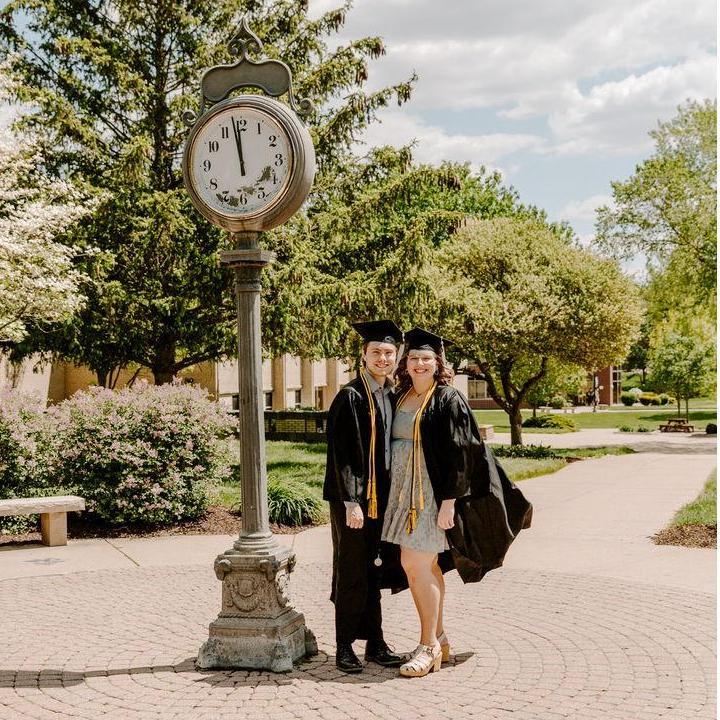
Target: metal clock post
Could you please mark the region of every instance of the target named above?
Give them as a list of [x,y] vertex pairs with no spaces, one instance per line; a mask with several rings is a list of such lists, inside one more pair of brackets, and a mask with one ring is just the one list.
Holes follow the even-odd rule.
[[[183,164],[184,183],[195,208],[210,221],[230,232],[232,249],[220,253],[220,264],[234,270],[238,333],[239,419],[241,461],[242,531],[233,546],[214,560],[215,575],[222,581],[222,606],[218,617],[210,624],[208,640],[201,647],[196,663],[201,668],[253,668],[282,672],[292,670],[293,661],[317,653],[317,644],[302,615],[291,607],[289,596],[289,577],[295,565],[295,555],[278,544],[269,528],[263,408],[260,309],[261,272],[275,257],[258,246],[259,233],[285,223],[299,208],[309,193],[315,173],[315,154],[310,135],[294,111],[305,113],[312,109],[309,101],[294,102],[290,69],[283,63],[272,59],[254,61],[247,56],[251,47],[260,52],[263,46],[244,20],[229,47],[239,58],[235,64],[212,67],[202,76],[199,114],[186,113],[185,120],[192,127],[185,145]],[[232,91],[245,87],[260,88],[266,95],[247,94],[228,97]],[[271,98],[287,94],[291,107]]]

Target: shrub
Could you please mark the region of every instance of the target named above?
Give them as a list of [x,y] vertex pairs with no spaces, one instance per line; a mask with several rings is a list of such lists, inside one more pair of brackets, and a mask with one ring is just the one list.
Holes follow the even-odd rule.
[[635,394],[628,392],[622,392],[620,398],[620,399],[624,406],[630,407],[634,405],[636,401],[636,397]]
[[534,428],[540,428],[561,429],[575,431],[577,427],[574,421],[570,418],[564,415],[539,415],[535,418],[531,417],[526,419],[523,423],[523,427]]
[[633,387],[635,388],[631,388],[628,392],[636,397],[636,402],[643,393],[642,389],[638,387]]
[[669,395],[663,393],[658,396],[659,397],[660,405],[666,405],[669,403],[670,399]]
[[282,480],[271,475],[268,479],[268,505],[270,522],[293,526],[310,524],[321,519],[323,508],[322,502],[305,485],[286,479]]
[[717,425],[713,423],[709,423],[706,427],[706,434],[711,435],[716,435],[717,433]]
[[640,403],[644,406],[659,405],[660,403],[658,396],[654,393],[650,392],[643,392],[639,398]]
[[639,426],[636,431],[637,432],[639,433],[652,432],[652,428],[645,426]]
[[564,397],[557,395],[551,398],[549,402],[549,406],[554,409],[560,409],[564,408],[566,403]]
[[519,458],[542,459],[553,459],[559,457],[551,447],[542,445],[536,445],[531,444],[527,445],[496,445],[492,446],[492,452],[497,457]]
[[[0,392],[0,499],[40,496],[47,493],[36,486],[42,483],[38,475],[35,457],[36,437],[38,422],[42,415],[42,403],[33,396],[12,390]],[[34,530],[37,526],[37,517],[0,517],[0,533],[14,534]]]
[[165,524],[202,515],[207,505],[207,484],[221,482],[229,473],[227,445],[223,440],[231,431],[233,421],[221,406],[211,401],[203,390],[194,386],[173,384],[157,386],[141,383],[117,392],[95,386],[47,410],[38,450],[51,483],[67,485],[85,498],[88,512],[111,524],[132,523]]
[[33,396],[12,390],[0,393],[0,497],[18,497],[17,492],[35,483],[35,467],[34,460],[38,420],[42,414],[42,403]]
[[619,432],[634,432],[634,428],[632,426],[628,425],[622,425],[618,427]]

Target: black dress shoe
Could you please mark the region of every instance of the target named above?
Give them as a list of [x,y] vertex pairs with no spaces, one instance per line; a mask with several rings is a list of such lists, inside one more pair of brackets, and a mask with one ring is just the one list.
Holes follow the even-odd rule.
[[403,664],[406,659],[404,655],[400,655],[393,652],[382,639],[381,641],[368,641],[365,653],[365,660],[369,662],[374,662],[385,667],[397,667]]
[[358,673],[363,670],[363,666],[353,650],[351,644],[343,644],[337,644],[336,663],[337,668],[346,673]]

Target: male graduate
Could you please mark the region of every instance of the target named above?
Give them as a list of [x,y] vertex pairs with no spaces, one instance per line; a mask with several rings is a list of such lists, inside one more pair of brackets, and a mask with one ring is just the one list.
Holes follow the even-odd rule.
[[401,665],[405,658],[392,652],[383,639],[380,595],[380,552],[382,524],[390,487],[391,428],[395,402],[391,377],[396,365],[398,349],[403,337],[401,330],[390,320],[354,323],[353,327],[363,338],[362,366],[358,377],[341,389],[330,407],[327,426],[328,454],[323,497],[329,501],[333,548],[333,573],[331,599],[334,603],[337,651],[336,664],[340,670],[350,673],[362,672],[363,665],[353,651],[352,643],[359,639],[366,639],[365,659],[388,667]]

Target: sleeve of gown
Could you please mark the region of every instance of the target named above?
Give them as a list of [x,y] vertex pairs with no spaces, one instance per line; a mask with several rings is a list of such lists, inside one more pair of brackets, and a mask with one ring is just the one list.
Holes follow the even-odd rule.
[[443,451],[441,459],[441,463],[443,470],[443,483],[437,495],[440,501],[465,496],[470,490],[473,450],[478,441],[473,433],[474,420],[471,410],[459,392],[455,392],[447,397],[441,412],[442,423]]
[[358,503],[362,501],[361,495],[363,485],[362,480],[364,473],[364,459],[362,455],[362,442],[359,421],[355,399],[347,392],[341,392],[336,398],[329,411],[328,424],[331,448],[329,459],[334,465],[334,475],[341,496],[344,501]]

